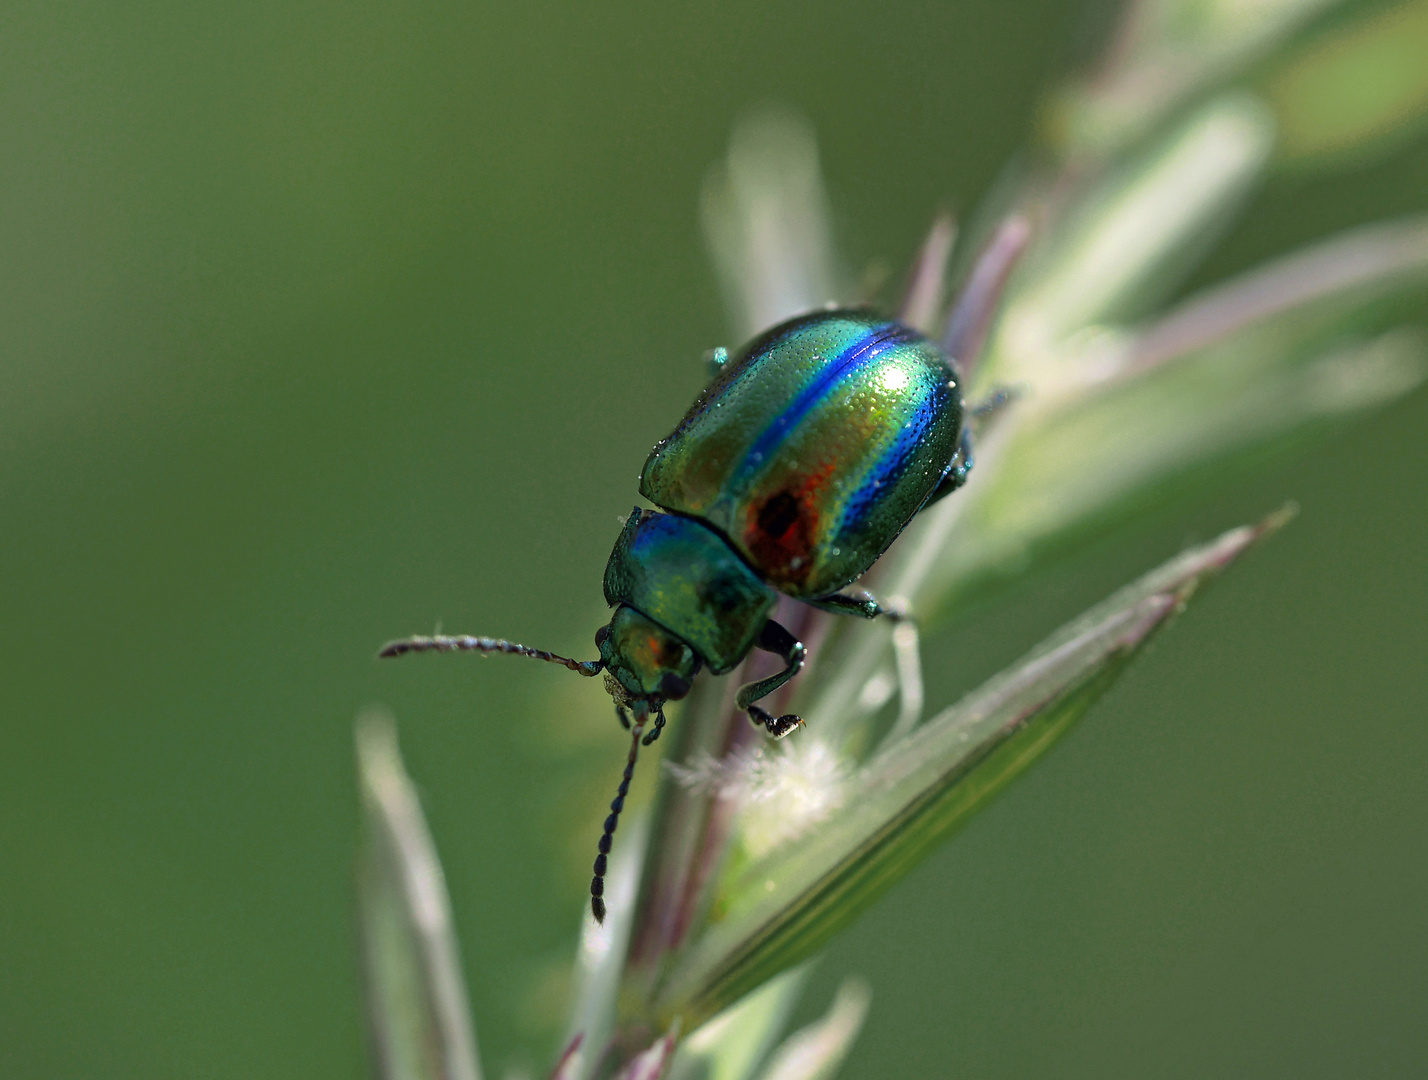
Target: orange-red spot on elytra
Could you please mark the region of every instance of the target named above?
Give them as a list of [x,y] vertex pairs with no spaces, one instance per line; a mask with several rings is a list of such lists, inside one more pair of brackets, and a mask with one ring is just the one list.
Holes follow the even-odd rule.
[[820,494],[836,467],[831,461],[815,473],[808,474],[797,488],[783,488],[750,505],[744,532],[744,541],[757,566],[773,585],[797,585],[806,580],[813,568],[812,555],[820,534]]

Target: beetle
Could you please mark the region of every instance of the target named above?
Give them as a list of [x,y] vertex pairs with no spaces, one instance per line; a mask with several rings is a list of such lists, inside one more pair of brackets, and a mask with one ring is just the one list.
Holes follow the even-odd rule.
[[604,570],[604,594],[614,616],[594,635],[600,658],[584,662],[499,639],[469,636],[409,637],[384,646],[382,658],[424,651],[503,653],[557,663],[585,676],[602,675],[621,724],[633,733],[624,773],[600,838],[591,887],[592,915],[603,923],[606,863],[641,745],[653,743],[665,725],[664,704],[685,697],[698,671],[727,674],[755,648],[778,655],[785,665],[778,673],[739,688],[735,704],[776,740],[804,722],[797,715],[774,716],[756,704],[799,673],[806,647],[768,615],[781,594],[826,611],[869,618],[902,616],[867,593],[841,592],[868,570],[920,510],[963,485],[973,464],[957,367],[938,345],[914,330],[867,310],[834,308],[796,317],[762,333],[731,359],[723,349],[711,354],[715,375],[671,434],[655,446],[644,466],[638,491],[658,510],[632,510]]

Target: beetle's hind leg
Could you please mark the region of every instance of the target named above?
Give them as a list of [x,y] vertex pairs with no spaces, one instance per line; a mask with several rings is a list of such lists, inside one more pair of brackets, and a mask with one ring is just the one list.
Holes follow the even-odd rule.
[[909,617],[904,609],[895,602],[881,602],[869,592],[862,590],[855,593],[836,593],[823,597],[803,601],[811,606],[830,613],[857,616],[868,619],[885,618],[894,623],[904,621]]
[[919,639],[916,622],[907,611],[895,602],[880,603],[872,594],[862,591],[858,593],[837,594],[805,602],[814,607],[837,614],[855,615],[870,619],[883,617],[893,624],[893,646],[901,703],[895,729],[899,732],[911,729],[920,719],[923,703]]
[[974,465],[971,431],[965,427],[962,432],[959,449],[955,454],[946,474],[923,505],[924,510],[929,506],[962,487],[967,481]]
[[807,650],[787,629],[770,619],[765,624],[755,644],[757,648],[781,656],[786,665],[784,670],[772,676],[741,687],[736,696],[736,708],[747,712],[753,722],[764,727],[773,738],[781,738],[803,722],[799,716],[792,714],[775,717],[753,703],[781,687],[802,668]]
[[890,741],[910,731],[921,719],[924,701],[924,690],[921,672],[920,643],[916,623],[910,619],[904,619],[893,628],[892,641],[899,692],[899,704],[898,715],[888,736]]
[[968,412],[969,427],[976,434],[982,434],[988,426],[1002,416],[1007,408],[1023,396],[1023,389],[1015,386],[998,386],[993,387],[985,398],[971,407]]
[[1006,409],[1021,395],[1016,388],[997,387],[993,390],[986,399],[969,410],[969,422],[962,432],[959,448],[942,480],[924,504],[924,509],[966,484],[974,465],[973,444],[974,436],[984,433],[986,429],[1005,413]]

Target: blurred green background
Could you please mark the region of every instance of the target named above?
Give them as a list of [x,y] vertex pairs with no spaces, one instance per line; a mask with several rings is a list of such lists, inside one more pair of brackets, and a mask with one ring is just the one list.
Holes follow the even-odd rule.
[[[937,206],[970,207],[1029,137],[1040,92],[1107,13],[1047,0],[764,5],[345,3],[91,4],[22,0],[0,11],[0,656],[0,1077],[359,1077],[366,1073],[349,896],[357,828],[350,723],[371,702],[393,708],[447,867],[487,1071],[546,1062],[601,807],[624,750],[598,688],[529,665],[455,658],[376,665],[377,644],[434,625],[589,653],[603,566],[643,460],[702,383],[701,351],[728,340],[696,216],[700,180],[738,118],[765,102],[796,108],[818,130],[841,249],[854,269],[880,261],[900,273]],[[1403,1076],[1428,1073],[1428,743],[1427,394],[1420,393],[1359,425],[1152,517],[1030,581],[1004,605],[926,641],[931,702],[946,701],[1079,610],[1188,542],[1297,498],[1302,517],[1193,610],[1058,751],[844,936],[825,960],[805,1010],[821,1010],[845,970],[870,978],[874,1008],[845,1076]],[[1313,168],[1285,162],[1196,280],[1206,282],[1336,228],[1428,207],[1428,140],[1413,132]],[[558,715],[582,691],[591,708]]]

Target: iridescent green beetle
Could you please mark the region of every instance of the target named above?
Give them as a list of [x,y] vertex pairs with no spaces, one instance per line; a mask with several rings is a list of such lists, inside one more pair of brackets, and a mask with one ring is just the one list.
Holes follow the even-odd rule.
[[[381,656],[431,650],[502,652],[555,662],[587,676],[603,674],[621,722],[634,732],[625,771],[600,841],[591,890],[593,915],[604,920],[603,884],[612,838],[629,788],[639,745],[652,743],[665,723],[663,704],[684,697],[701,666],[718,675],[732,670],[754,648],[776,653],[786,664],[782,672],[740,688],[736,705],[777,739],[803,722],[796,715],[773,716],[755,704],[800,671],[806,648],[769,615],[780,593],[828,611],[872,618],[894,614],[868,595],[839,592],[869,569],[920,509],[963,484],[972,465],[957,370],[938,346],[911,329],[863,310],[828,310],[790,320],[757,337],[732,361],[726,360],[675,430],[655,447],[643,469],[639,493],[666,513],[633,510],[607,563],[603,592],[615,615],[595,635],[601,658],[583,662],[501,640],[477,637],[417,637],[388,644]],[[640,738],[651,716],[655,726]]]

